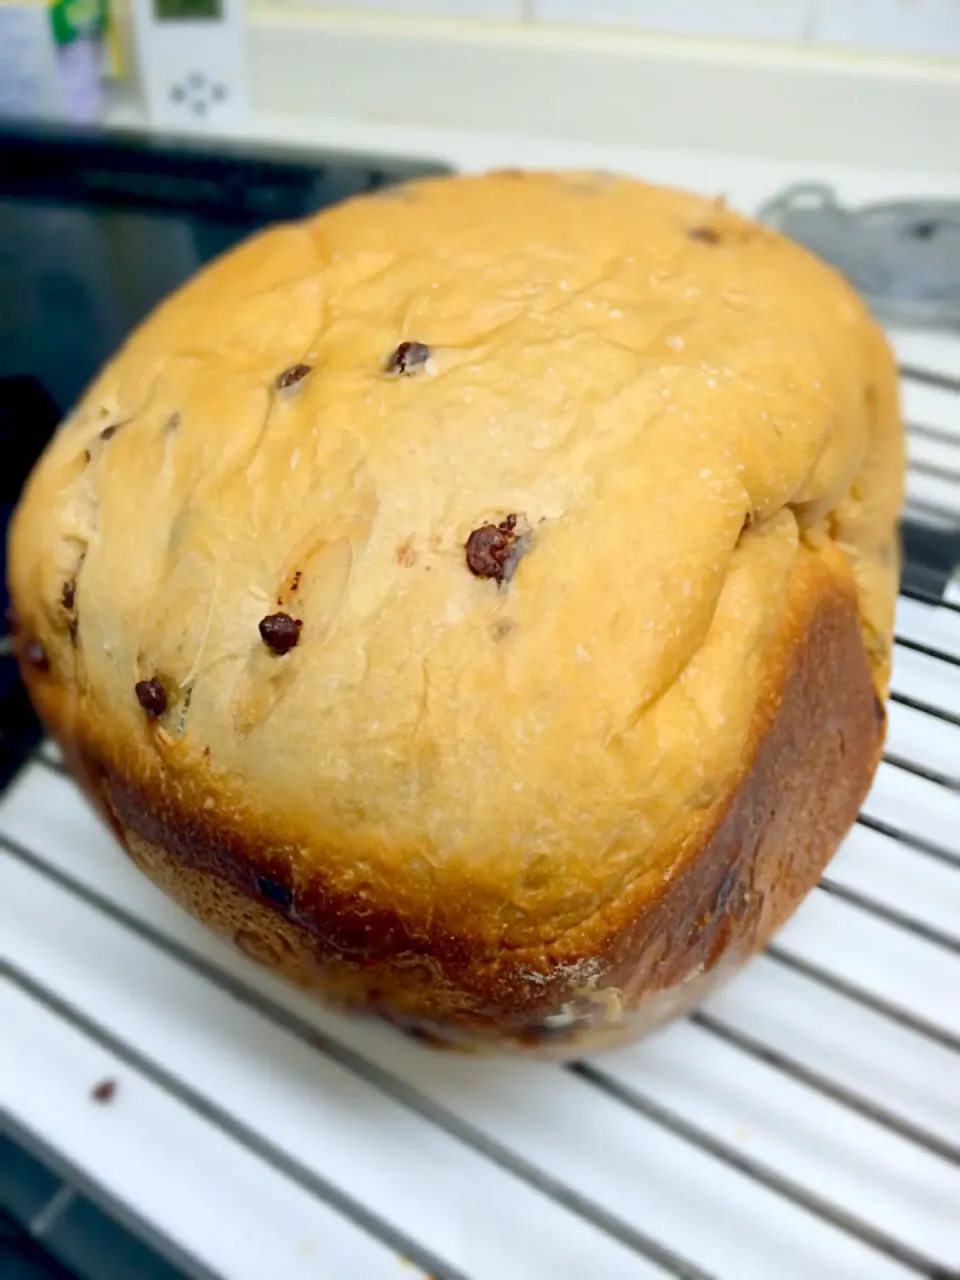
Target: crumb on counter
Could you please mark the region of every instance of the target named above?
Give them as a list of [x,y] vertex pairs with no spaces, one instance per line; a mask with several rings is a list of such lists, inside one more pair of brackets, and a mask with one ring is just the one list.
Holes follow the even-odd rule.
[[100,1104],[108,1104],[112,1102],[116,1095],[118,1086],[116,1080],[111,1078],[105,1078],[92,1088],[90,1095],[91,1099]]

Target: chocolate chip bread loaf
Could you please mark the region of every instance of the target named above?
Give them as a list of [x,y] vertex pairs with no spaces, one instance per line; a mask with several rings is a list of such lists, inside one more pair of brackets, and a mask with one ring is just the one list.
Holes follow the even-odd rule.
[[171,895],[254,958],[336,1004],[377,1013],[418,1035],[463,1046],[570,1055],[624,1041],[689,1007],[763,945],[812,887],[856,814],[881,753],[898,561],[895,525],[902,493],[902,442],[892,355],[859,300],[833,272],[781,238],[710,201],[609,175],[512,173],[425,181],[263,233],[209,267],[155,311],[100,374],[35,469],[16,518],[9,566],[23,676],[72,769],[137,864]]

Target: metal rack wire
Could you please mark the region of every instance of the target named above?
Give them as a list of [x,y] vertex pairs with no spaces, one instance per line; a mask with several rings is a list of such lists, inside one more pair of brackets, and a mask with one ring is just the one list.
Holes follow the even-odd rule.
[[[0,1011],[9,1040],[0,1057],[0,1088],[16,1133],[56,1157],[197,1277],[377,1277],[397,1274],[397,1257],[437,1280],[675,1277],[691,1280],[829,1276],[960,1278],[960,611],[953,585],[942,592],[907,586],[898,617],[888,751],[858,824],[810,901],[749,971],[692,1017],[636,1048],[568,1066],[477,1062],[427,1051],[380,1028],[329,1015],[234,954],[173,908],[121,858],[75,796],[49,747],[32,757],[0,803]],[[960,378],[917,359],[920,341],[905,336],[902,371],[912,447],[922,441],[910,481],[910,509],[957,520],[960,470]],[[90,1090],[102,1077],[118,1083],[110,1105],[91,1102]],[[960,362],[960,340],[933,354]],[[924,460],[932,441],[944,466]]]

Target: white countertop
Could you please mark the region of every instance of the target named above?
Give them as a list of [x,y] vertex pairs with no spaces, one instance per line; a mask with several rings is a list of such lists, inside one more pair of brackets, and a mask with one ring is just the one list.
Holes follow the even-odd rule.
[[[960,197],[960,169],[920,169],[782,160],[772,157],[637,147],[618,144],[424,126],[396,125],[353,119],[271,111],[255,112],[249,127],[240,133],[222,135],[294,147],[327,148],[436,160],[468,172],[500,167],[579,168],[611,169],[660,183],[725,195],[730,204],[746,212],[754,212],[758,205],[791,183],[814,180],[832,185],[842,203],[858,203],[900,197]],[[140,128],[146,123],[143,113],[128,100],[113,101],[106,123],[116,128]]]

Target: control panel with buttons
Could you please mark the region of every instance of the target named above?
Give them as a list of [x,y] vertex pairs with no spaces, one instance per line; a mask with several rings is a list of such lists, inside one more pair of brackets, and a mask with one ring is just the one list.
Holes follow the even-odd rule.
[[249,119],[249,105],[242,0],[132,0],[131,6],[145,108],[151,125],[181,132],[234,132],[242,129]]

